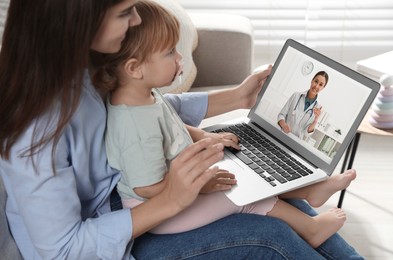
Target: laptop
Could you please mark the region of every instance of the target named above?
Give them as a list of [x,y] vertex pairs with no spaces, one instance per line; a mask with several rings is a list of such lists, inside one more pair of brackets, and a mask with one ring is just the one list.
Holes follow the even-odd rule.
[[[362,120],[366,114],[378,92],[380,87],[378,83],[344,66],[296,41],[289,39],[285,43],[276,60],[271,72],[258,96],[256,104],[250,111],[247,118],[239,118],[226,123],[215,125],[205,128],[208,132],[233,132],[240,137],[241,150],[225,149],[224,159],[217,163],[220,168],[228,170],[236,176],[237,182],[230,191],[225,192],[226,196],[237,205],[244,205],[315,183],[325,180],[332,174],[343,154],[353,138]],[[307,93],[311,88],[312,79],[320,72],[325,72],[328,76],[328,81],[326,85],[318,94],[316,100],[306,100]],[[294,122],[290,132],[283,131],[277,122],[282,119]],[[315,121],[315,108],[319,109],[319,116]],[[314,122],[314,129],[307,127]],[[304,102],[309,101],[307,109]]]

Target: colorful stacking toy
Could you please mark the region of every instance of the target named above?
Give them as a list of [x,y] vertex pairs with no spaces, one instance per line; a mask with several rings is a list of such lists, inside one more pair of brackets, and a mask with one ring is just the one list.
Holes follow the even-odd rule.
[[389,75],[385,74],[385,75],[381,76],[380,80],[381,88],[371,108],[371,112],[369,120],[370,124],[377,128],[386,129],[393,129],[393,75]]

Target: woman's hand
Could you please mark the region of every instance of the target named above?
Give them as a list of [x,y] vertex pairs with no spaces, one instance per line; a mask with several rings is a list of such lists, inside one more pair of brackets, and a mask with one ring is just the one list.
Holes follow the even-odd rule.
[[192,144],[185,149],[172,161],[166,180],[166,184],[162,192],[141,204],[135,207],[131,210],[132,218],[132,237],[135,238],[153,228],[164,221],[174,216],[192,204],[204,186],[215,177],[218,171],[218,167],[211,166],[223,158],[223,150],[224,146],[220,143],[214,143],[212,139],[204,139]]
[[220,191],[230,190],[237,182],[234,174],[230,173],[226,170],[224,170],[220,169],[209,182],[205,184],[203,188],[201,189],[201,193],[210,193]]
[[214,116],[234,110],[239,109],[249,109],[253,107],[256,102],[257,96],[271,71],[272,66],[270,65],[265,69],[260,71],[249,76],[238,86],[234,88],[231,88],[218,91],[214,91],[209,93],[208,105],[208,110],[206,114],[206,118]]
[[172,161],[168,174],[167,184],[162,193],[167,197],[168,201],[174,204],[178,209],[180,211],[192,204],[206,183],[210,181],[215,176],[218,171],[218,167],[210,167],[215,163],[219,161],[223,158],[223,145],[220,143],[216,143],[211,138],[207,138],[190,145],[177,156],[177,158]]
[[240,109],[241,108],[249,109],[251,108],[255,105],[258,94],[261,90],[263,85],[270,74],[271,73],[272,65],[270,65],[264,69],[257,72],[249,76],[237,87],[238,97],[242,102]]

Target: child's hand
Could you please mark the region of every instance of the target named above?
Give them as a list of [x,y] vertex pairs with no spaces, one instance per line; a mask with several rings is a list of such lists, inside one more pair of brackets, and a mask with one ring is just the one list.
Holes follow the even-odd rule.
[[204,136],[204,137],[208,137],[213,139],[214,141],[218,143],[222,143],[225,147],[231,147],[235,149],[240,150],[239,141],[239,139],[235,134],[227,132],[215,133],[206,132]]
[[220,169],[211,180],[206,183],[202,188],[200,192],[201,193],[210,193],[220,191],[230,190],[237,182],[234,175],[225,170]]

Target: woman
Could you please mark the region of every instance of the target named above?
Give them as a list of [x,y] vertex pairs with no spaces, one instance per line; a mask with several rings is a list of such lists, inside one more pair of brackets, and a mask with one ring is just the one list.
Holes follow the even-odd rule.
[[315,126],[321,113],[322,107],[318,103],[317,99],[318,95],[325,87],[328,82],[329,78],[328,74],[324,71],[320,71],[315,74],[311,82],[309,90],[292,94],[278,115],[278,123],[284,133],[292,133],[302,139],[303,137],[311,134],[314,132]]
[[[189,256],[204,253],[204,259],[216,256],[220,258],[262,256],[280,258],[300,257],[318,259],[324,251],[332,256],[347,258],[351,256],[360,257],[337,235],[332,237],[317,252],[310,247],[282,222],[265,217],[235,215],[197,230],[177,235],[161,236],[141,235],[155,226],[178,213],[191,204],[204,184],[216,173],[217,169],[209,167],[223,157],[222,145],[213,143],[208,138],[196,143],[182,152],[172,164],[168,176],[168,183],[160,194],[132,210],[126,209],[110,212],[110,195],[121,175],[108,166],[103,140],[106,120],[106,111],[102,97],[94,88],[86,71],[90,48],[100,53],[113,53],[119,50],[123,38],[128,27],[138,25],[140,20],[133,6],[137,0],[35,0],[11,0],[4,33],[0,59],[0,91],[2,99],[0,133],[1,151],[0,172],[7,191],[7,217],[11,231],[24,258],[29,259],[57,258],[80,259],[132,259],[131,248],[137,258],[181,257],[184,253]],[[237,88],[208,96],[204,93],[168,96],[169,100],[188,123],[200,121],[204,115],[211,116],[233,109],[250,107],[255,103],[256,93],[270,71],[264,71],[250,77]],[[227,103],[235,96],[239,97],[236,103]],[[311,212],[307,205],[300,203],[304,210]]]

